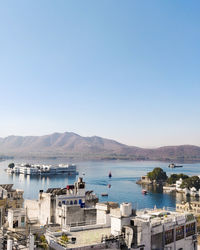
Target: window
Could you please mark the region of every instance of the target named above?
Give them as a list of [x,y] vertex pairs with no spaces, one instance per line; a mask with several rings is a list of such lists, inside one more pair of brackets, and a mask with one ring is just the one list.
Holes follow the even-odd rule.
[[61,201],[59,201],[58,205],[60,208],[62,204]]
[[62,201],[62,204],[65,204],[65,201]]
[[73,205],[73,201],[70,201],[70,205]]
[[82,202],[82,199],[79,199],[79,204],[83,203]]
[[195,223],[191,223],[191,224],[186,225],[186,237],[191,236],[189,235],[194,235],[195,233]]
[[51,216],[51,222],[54,223],[55,223],[55,217],[53,216]]
[[75,199],[74,204],[77,204],[77,200],[76,201]]
[[18,228],[18,220],[14,220],[13,223],[13,228]]
[[21,217],[21,223],[24,223],[25,221],[25,217],[23,217],[25,216]]
[[184,226],[180,226],[176,228],[176,240],[179,240],[184,238]]
[[174,230],[172,229],[165,232],[165,243],[166,245],[171,243],[175,240],[173,240],[174,236],[173,238],[174,232]]

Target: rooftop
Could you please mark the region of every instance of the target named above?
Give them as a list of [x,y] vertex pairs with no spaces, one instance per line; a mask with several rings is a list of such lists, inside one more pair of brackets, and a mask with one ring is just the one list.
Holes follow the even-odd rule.
[[12,186],[13,188],[13,184],[1,184],[0,187],[1,187],[6,190],[9,191],[13,191]]
[[110,236],[111,234],[111,228],[99,228],[101,229],[96,229],[80,231],[76,232],[71,232],[69,236],[71,237],[75,237],[76,239],[76,243],[74,244],[70,244],[70,243],[66,246],[69,248],[73,248],[85,246],[90,245],[97,244],[101,243],[102,237],[103,236]]
[[151,223],[158,222],[165,223],[171,221],[183,220],[187,221],[189,220],[193,220],[194,218],[192,214],[187,212],[183,212],[167,211],[163,209],[155,209],[157,210],[152,210],[138,211],[136,218],[139,219],[146,221],[150,221]]

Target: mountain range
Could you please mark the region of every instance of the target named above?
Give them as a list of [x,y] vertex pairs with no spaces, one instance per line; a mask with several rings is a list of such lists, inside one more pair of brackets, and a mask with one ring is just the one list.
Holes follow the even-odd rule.
[[200,147],[191,145],[170,146],[166,146],[153,149],[134,147],[136,146],[128,146],[116,141],[96,136],[88,137],[83,137],[77,134],[70,132],[66,132],[64,133],[54,133],[49,135],[39,136],[9,136],[4,138],[0,138],[0,155],[4,156],[23,157],[64,157],[72,159],[84,159],[88,160],[103,159],[146,160],[174,161],[178,162],[200,162]]

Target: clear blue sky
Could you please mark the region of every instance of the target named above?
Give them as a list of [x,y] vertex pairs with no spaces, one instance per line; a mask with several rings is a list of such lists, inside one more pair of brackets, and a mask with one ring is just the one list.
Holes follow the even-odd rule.
[[56,132],[72,131],[83,136],[89,136],[96,135],[117,140],[125,144],[147,147],[166,145],[191,144],[200,145],[200,1],[176,0],[171,1],[111,0],[70,0],[35,0],[29,1],[25,0],[11,1],[0,1],[0,136],[4,137],[12,134],[17,135],[41,135]]

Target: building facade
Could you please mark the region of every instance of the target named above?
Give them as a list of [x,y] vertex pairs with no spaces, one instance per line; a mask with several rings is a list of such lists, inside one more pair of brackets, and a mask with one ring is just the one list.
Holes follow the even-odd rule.
[[46,192],[40,191],[38,200],[25,200],[25,207],[27,212],[27,216],[29,221],[37,220],[39,224],[44,225],[52,223],[56,223],[65,226],[77,223],[96,220],[96,209],[91,204],[95,205],[98,200],[96,196],[91,192],[86,192],[85,187],[85,183],[82,178],[79,178],[77,182],[74,183],[74,185],[68,185],[64,188],[49,188]]
[[198,201],[194,201],[190,202],[184,202],[176,204],[176,211],[183,212],[190,212],[198,216],[200,215],[200,202]]
[[22,208],[23,206],[24,198],[23,200],[23,195],[24,191],[19,189],[13,189],[13,184],[4,184],[0,185],[0,197],[2,198],[6,198],[7,200],[6,205],[7,209],[12,208]]

